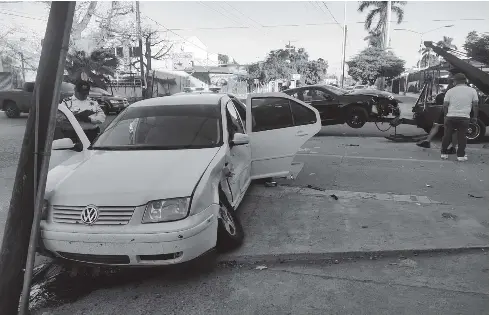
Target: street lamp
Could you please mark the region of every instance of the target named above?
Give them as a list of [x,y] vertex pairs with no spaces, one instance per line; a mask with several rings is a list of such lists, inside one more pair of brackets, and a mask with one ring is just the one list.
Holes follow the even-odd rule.
[[453,24],[451,25],[446,25],[435,28],[425,32],[420,32],[408,29],[402,28],[397,28],[393,30],[400,31],[406,31],[418,34],[421,37],[419,55],[419,61],[418,68],[422,67],[421,66],[421,62],[422,58],[421,52],[423,43],[423,35],[443,28],[449,28],[454,26]]

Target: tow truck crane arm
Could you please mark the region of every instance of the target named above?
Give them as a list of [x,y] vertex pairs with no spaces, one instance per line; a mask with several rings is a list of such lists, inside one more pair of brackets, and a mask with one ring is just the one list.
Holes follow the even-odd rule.
[[483,71],[460,59],[443,48],[435,45],[430,41],[425,41],[424,44],[426,47],[430,48],[437,54],[441,56],[449,63],[456,68],[462,73],[480,90],[487,95],[489,95],[489,74]]

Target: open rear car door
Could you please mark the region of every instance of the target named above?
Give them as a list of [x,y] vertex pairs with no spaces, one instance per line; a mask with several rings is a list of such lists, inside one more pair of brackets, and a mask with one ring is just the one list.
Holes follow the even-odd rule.
[[289,175],[290,170],[293,159],[299,149],[311,138],[321,130],[321,123],[319,112],[311,106],[284,93],[261,93],[248,95],[246,106],[246,128],[250,138],[252,156],[251,175],[252,179],[275,177],[285,177]]

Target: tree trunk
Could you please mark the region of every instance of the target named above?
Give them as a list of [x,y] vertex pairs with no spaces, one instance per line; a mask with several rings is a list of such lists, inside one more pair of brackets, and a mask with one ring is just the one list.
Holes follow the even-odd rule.
[[81,39],[81,34],[87,27],[94,13],[98,2],[96,1],[91,1],[87,10],[87,11],[80,22],[77,21],[73,23],[71,38],[73,42]]

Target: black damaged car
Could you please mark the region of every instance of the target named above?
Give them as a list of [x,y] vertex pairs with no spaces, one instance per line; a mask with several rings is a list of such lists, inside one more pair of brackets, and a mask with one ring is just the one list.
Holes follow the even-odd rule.
[[381,118],[391,113],[395,115],[398,114],[398,106],[389,107],[389,105],[383,106],[379,106],[381,98],[387,100],[388,104],[393,102],[386,97],[381,95],[374,95],[371,93],[363,93],[353,94],[346,90],[337,87],[326,85],[311,85],[282,91],[285,93],[305,102],[318,109],[321,117],[322,126],[341,124],[345,123],[352,128],[361,128],[368,122],[381,121]]

